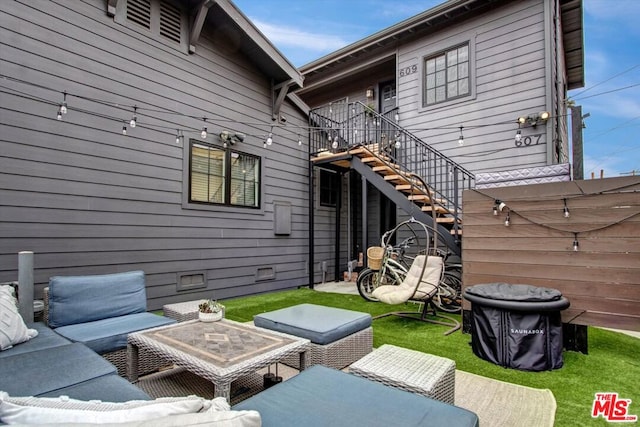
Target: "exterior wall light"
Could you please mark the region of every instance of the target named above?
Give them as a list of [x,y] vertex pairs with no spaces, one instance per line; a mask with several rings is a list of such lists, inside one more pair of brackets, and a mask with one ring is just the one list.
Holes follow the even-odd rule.
[[366,89],[366,98],[369,99],[373,99],[374,97],[374,89],[371,87]]
[[522,116],[517,119],[519,126],[527,126],[536,127],[538,124],[546,122],[550,117],[550,113],[546,111],[543,111],[538,113],[526,116]]

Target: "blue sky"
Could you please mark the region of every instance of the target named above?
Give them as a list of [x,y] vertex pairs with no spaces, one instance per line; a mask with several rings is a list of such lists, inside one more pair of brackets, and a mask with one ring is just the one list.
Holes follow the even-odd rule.
[[[582,106],[583,114],[591,114],[584,121],[584,173],[587,180],[593,172],[599,178],[601,169],[606,177],[616,177],[634,172],[640,176],[640,139],[637,134],[640,130],[640,25],[640,0],[583,0],[584,10],[585,64],[585,87],[571,91],[568,96]],[[444,2],[439,0],[304,0],[235,0],[233,1],[295,66],[300,66]]]

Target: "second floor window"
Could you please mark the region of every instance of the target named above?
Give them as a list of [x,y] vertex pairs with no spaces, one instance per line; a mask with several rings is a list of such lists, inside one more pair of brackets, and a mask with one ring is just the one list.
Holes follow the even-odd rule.
[[424,102],[425,106],[430,105],[469,95],[471,94],[470,83],[469,43],[465,43],[432,56],[426,58],[424,64],[425,75],[424,94]]
[[223,149],[203,143],[192,141],[190,147],[190,169],[189,202],[196,203],[236,206],[255,208],[260,208],[260,158],[255,156],[227,149]]

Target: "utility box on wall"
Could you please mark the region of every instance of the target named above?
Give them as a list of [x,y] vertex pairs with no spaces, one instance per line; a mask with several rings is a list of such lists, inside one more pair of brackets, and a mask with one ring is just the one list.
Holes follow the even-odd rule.
[[274,234],[279,235],[290,235],[292,227],[292,207],[290,202],[278,201],[274,201]]

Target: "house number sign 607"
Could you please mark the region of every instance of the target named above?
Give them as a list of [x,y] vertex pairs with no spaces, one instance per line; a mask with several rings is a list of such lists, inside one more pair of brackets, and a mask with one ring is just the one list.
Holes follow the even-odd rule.
[[399,77],[402,77],[410,75],[417,72],[417,65],[414,64],[400,69],[399,72]]
[[538,145],[540,142],[542,135],[543,134],[536,134],[534,135],[521,137],[518,141],[518,139],[515,140],[515,146],[518,147],[524,147],[534,145]]

